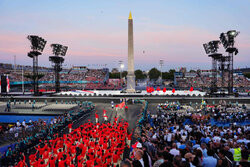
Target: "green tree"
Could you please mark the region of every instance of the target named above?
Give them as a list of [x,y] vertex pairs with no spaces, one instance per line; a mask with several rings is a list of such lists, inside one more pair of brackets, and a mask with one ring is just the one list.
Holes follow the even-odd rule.
[[188,72],[192,73],[197,72],[195,70],[191,70]]
[[247,73],[243,73],[245,77],[250,78],[250,72],[245,72]]
[[144,79],[145,77],[145,76],[142,71],[138,69],[138,70],[135,71],[136,80],[140,79]]
[[174,74],[175,70],[174,69],[170,69],[169,72],[163,72],[162,75],[163,79],[172,80],[174,80]]
[[149,71],[149,75],[150,79],[158,79],[161,74],[161,73],[157,68],[153,68]]
[[109,78],[112,79],[119,79],[120,77],[120,73],[109,73]]
[[174,74],[176,71],[174,69],[170,69],[169,72],[170,74]]
[[162,75],[163,80],[164,79],[169,79],[167,80],[171,79],[170,73],[168,72],[163,72]]
[[123,71],[122,73],[122,77],[126,77],[128,72],[127,71]]
[[[121,76],[120,72],[118,73],[109,73],[109,78],[112,79],[120,79],[121,78],[120,74]],[[127,75],[127,71],[123,71],[122,73],[122,77],[126,77]]]

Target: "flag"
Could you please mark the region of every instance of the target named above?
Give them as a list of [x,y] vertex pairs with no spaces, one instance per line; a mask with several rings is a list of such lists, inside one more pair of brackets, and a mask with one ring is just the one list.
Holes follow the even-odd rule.
[[160,91],[161,90],[160,87],[156,87],[158,88],[155,90]]
[[6,89],[8,93],[10,90],[10,82],[8,76],[8,74],[6,78],[7,84],[7,89]]
[[173,88],[172,91],[172,93],[175,93],[175,88]]
[[123,102],[119,104],[116,106],[122,109],[125,105],[125,102]]
[[193,91],[193,87],[191,87],[190,89],[191,93]]

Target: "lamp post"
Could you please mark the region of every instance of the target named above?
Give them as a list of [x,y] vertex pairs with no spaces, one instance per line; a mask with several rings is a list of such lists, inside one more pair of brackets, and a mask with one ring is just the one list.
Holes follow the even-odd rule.
[[149,70],[146,71],[147,75],[147,87],[150,81],[149,74]]
[[119,61],[120,71],[120,80],[122,86],[122,73],[124,66],[123,62],[121,61]]
[[22,67],[22,92],[24,95],[24,73],[23,64]]

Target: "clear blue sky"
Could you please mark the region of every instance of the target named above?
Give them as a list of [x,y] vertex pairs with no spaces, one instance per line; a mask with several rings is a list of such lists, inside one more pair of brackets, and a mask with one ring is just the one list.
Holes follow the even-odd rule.
[[[13,0],[0,0],[0,62],[9,63],[13,63],[13,58],[16,54],[18,64],[23,64],[32,65],[31,59],[27,57],[27,53],[30,49],[30,44],[26,37],[30,34],[35,34],[44,37],[48,42],[43,54],[39,59],[39,65],[46,66],[50,66],[48,58],[51,54],[51,48],[48,46],[52,43],[59,43],[69,46],[65,64],[69,65],[91,65],[93,68],[95,64],[108,64],[108,67],[114,67],[118,66],[118,61],[123,60],[126,65],[127,59],[127,20],[130,10],[134,20],[135,68],[140,68],[144,70],[159,66],[159,60],[163,59],[165,62],[164,70],[186,66],[195,69],[199,68],[204,69],[209,69],[211,65],[211,61],[206,55],[203,49],[202,44],[211,40],[218,39],[220,33],[233,29],[240,31],[240,33],[236,40],[236,45],[239,49],[239,53],[235,58],[235,67],[243,67],[250,66],[250,0],[141,0],[128,0],[124,1],[116,0]],[[219,51],[224,52],[224,48]]]

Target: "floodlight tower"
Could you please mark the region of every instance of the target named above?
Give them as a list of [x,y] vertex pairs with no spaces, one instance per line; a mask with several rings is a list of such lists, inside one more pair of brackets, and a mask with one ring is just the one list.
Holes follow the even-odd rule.
[[217,90],[217,72],[218,74],[217,67],[217,62],[222,56],[222,54],[218,53],[217,54],[219,47],[219,43],[221,42],[217,40],[215,41],[211,41],[205,44],[203,44],[203,46],[205,50],[206,54],[208,54],[208,56],[212,58],[212,76],[213,78],[211,83],[210,92],[212,94],[216,92]]
[[53,55],[54,53],[54,56],[50,56],[49,59],[52,63],[54,63],[55,79],[55,88],[56,92],[60,92],[60,71],[62,71],[62,63],[64,62],[64,58],[59,56],[65,56],[68,48],[67,46],[64,46],[60,44],[51,44]]
[[221,33],[220,35],[220,39],[224,47],[228,53],[228,92],[229,94],[233,94],[233,70],[234,72],[233,65],[233,56],[238,54],[238,49],[234,47],[235,41],[235,37],[240,33],[235,30],[231,30],[226,33]]
[[34,94],[35,96],[39,94],[38,85],[38,56],[41,55],[45,46],[47,41],[46,41],[42,38],[38,36],[33,35],[29,35],[27,38],[29,39],[31,43],[31,47],[32,51],[29,52],[28,55],[31,58],[33,58],[33,84]]

